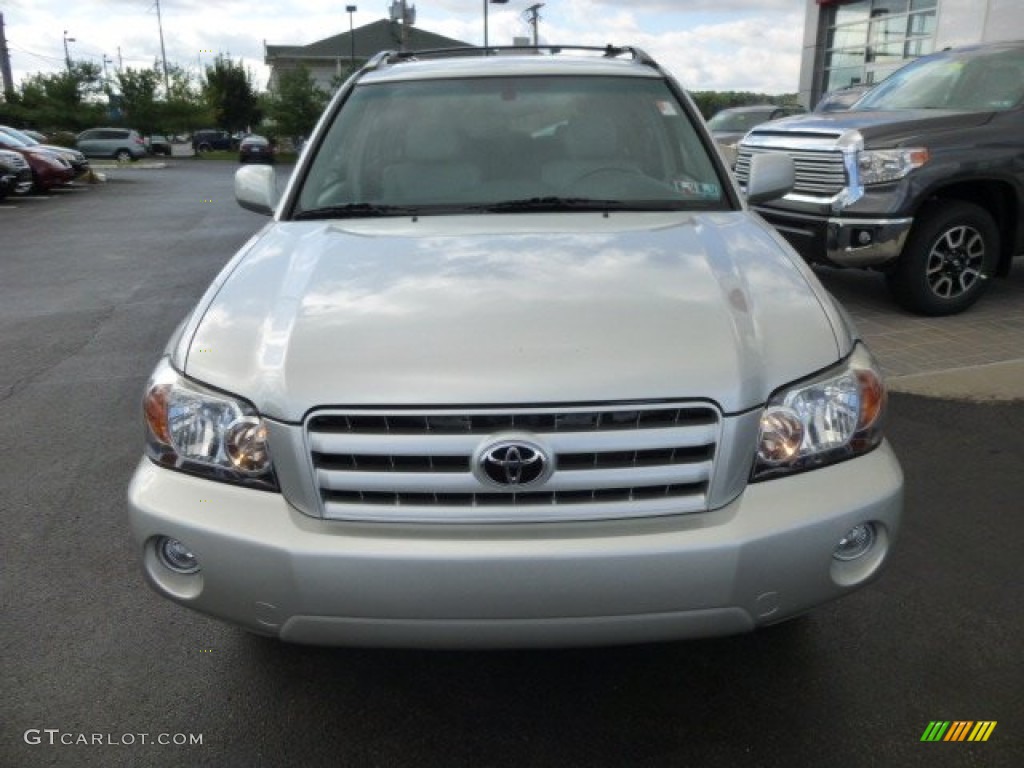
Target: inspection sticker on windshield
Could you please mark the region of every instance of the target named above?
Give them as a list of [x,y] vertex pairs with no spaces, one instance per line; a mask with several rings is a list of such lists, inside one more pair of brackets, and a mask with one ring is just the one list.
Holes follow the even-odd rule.
[[656,103],[657,108],[662,115],[668,117],[673,117],[679,115],[671,101],[659,100]]
[[720,199],[721,195],[721,189],[718,184],[697,182],[689,179],[675,179],[672,183],[675,190],[682,195],[689,198],[710,199]]

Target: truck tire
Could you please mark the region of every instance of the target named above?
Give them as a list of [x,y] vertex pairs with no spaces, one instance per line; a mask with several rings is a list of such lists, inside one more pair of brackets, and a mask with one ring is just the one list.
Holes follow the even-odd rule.
[[922,315],[939,316],[955,314],[963,311],[975,303],[984,292],[998,262],[999,231],[991,215],[984,209],[971,203],[953,200],[942,200],[929,205],[919,215],[895,267],[887,276],[890,289],[897,302],[906,309]]

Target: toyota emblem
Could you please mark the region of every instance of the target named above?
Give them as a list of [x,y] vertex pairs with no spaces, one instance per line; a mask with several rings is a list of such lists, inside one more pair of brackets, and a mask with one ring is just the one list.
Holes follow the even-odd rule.
[[552,464],[545,450],[535,444],[521,440],[504,440],[485,447],[479,455],[477,465],[479,476],[483,479],[497,485],[517,489],[537,484],[547,479]]

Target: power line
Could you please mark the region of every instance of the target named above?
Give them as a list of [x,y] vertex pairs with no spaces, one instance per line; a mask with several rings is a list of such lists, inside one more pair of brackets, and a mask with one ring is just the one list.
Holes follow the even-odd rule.
[[49,56],[18,48],[9,44],[8,45],[9,50],[44,60],[57,63],[63,63],[63,57],[57,57]]

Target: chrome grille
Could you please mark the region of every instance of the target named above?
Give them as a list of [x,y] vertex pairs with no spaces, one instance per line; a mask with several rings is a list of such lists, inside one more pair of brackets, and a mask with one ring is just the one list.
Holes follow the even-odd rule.
[[[521,522],[625,518],[698,512],[707,508],[707,497],[720,430],[719,411],[703,403],[653,404],[594,407],[443,411],[334,411],[314,413],[306,423],[307,445],[324,517],[332,519],[408,522]],[[556,469],[537,487],[504,489],[485,484],[473,471],[473,459],[485,445],[510,436],[521,436],[548,449]]]
[[847,184],[843,152],[836,150],[797,150],[781,148],[771,149],[740,145],[734,173],[741,185],[746,185],[749,178],[750,161],[753,154],[767,152],[784,152],[793,159],[795,174],[794,194],[825,198],[831,198],[839,194]]

